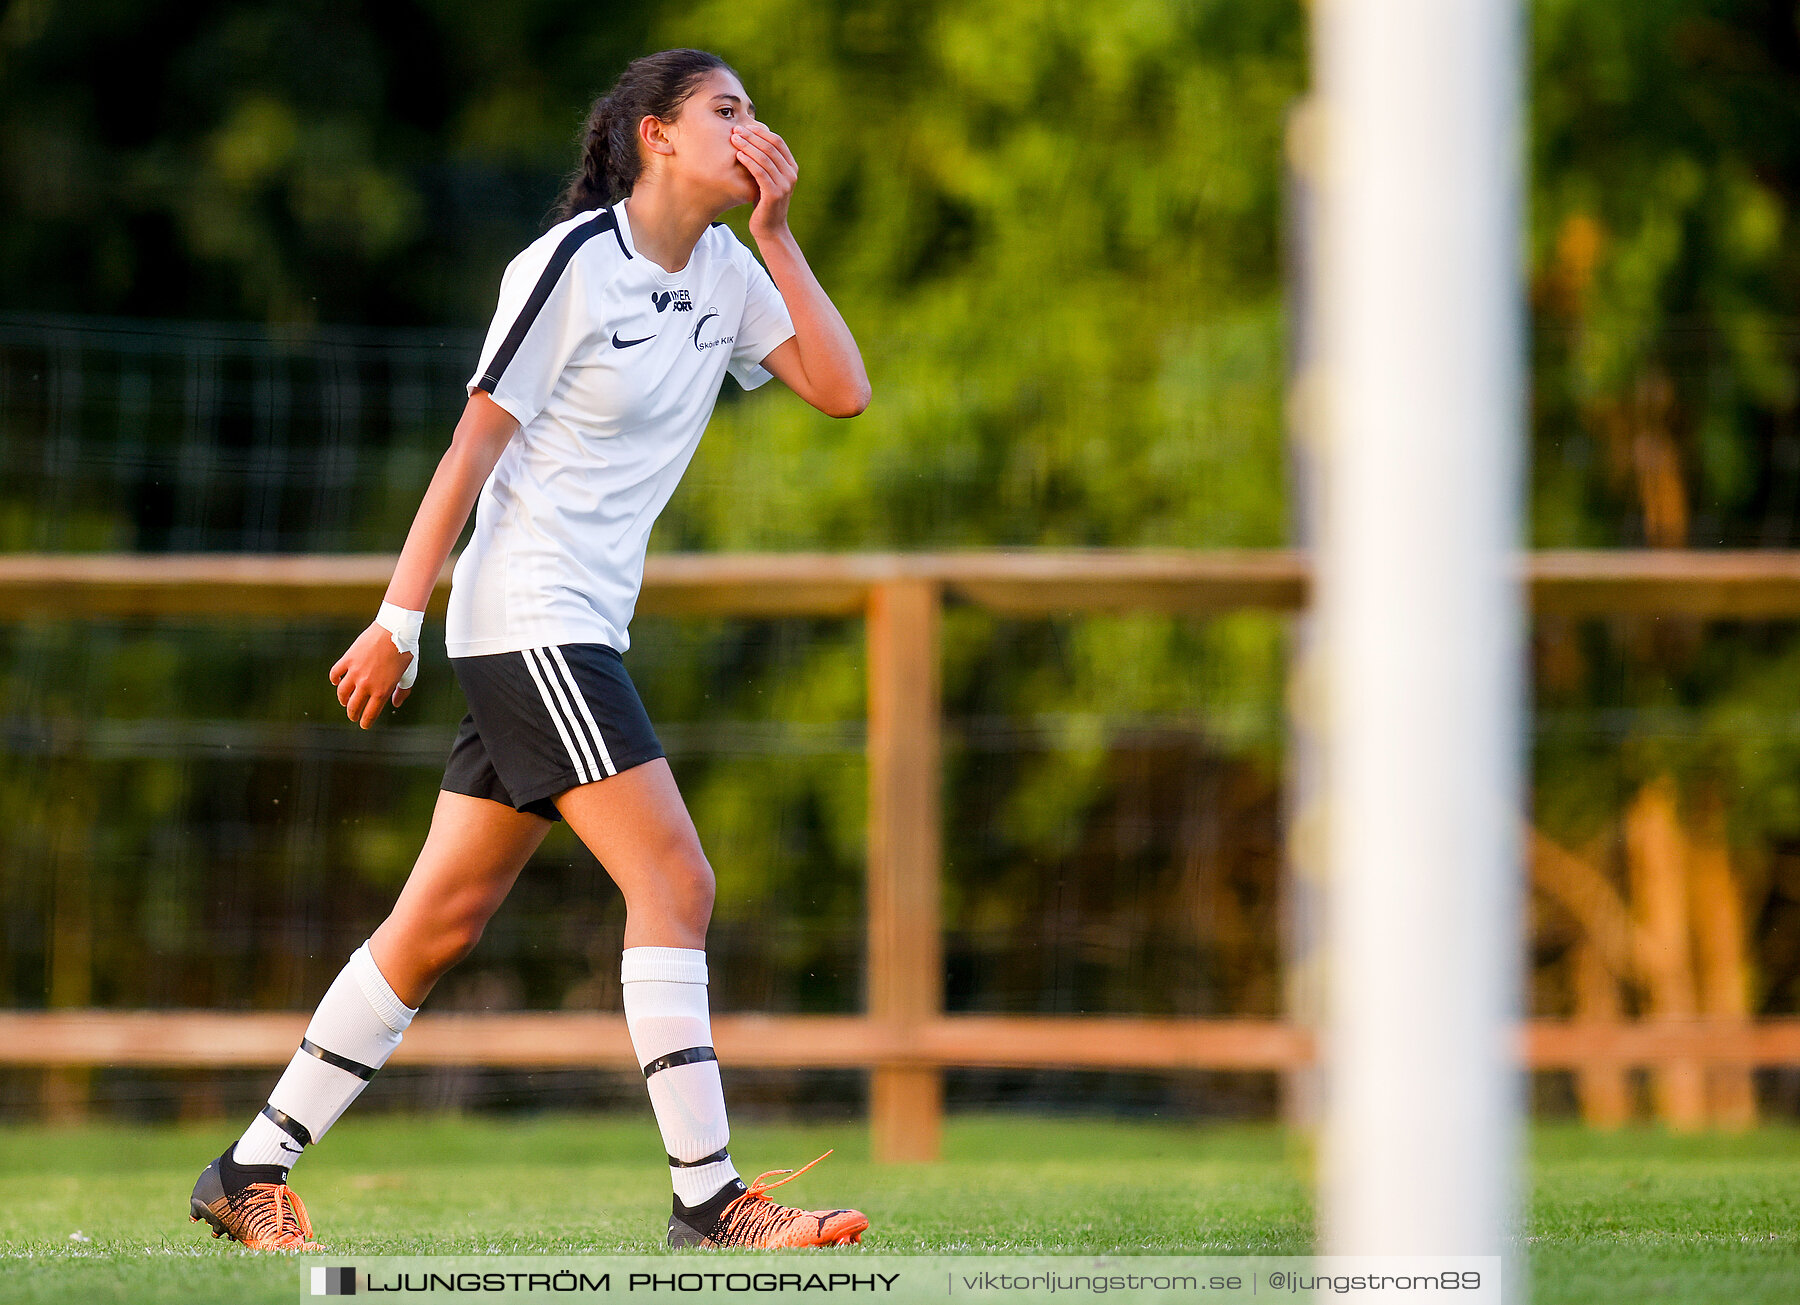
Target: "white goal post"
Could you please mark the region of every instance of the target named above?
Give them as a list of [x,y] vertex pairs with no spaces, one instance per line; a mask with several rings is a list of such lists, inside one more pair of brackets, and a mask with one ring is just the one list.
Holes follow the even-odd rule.
[[1324,1131],[1321,1156],[1322,1249],[1335,1254],[1500,1254],[1513,1223],[1520,1076],[1511,1043],[1518,1011],[1520,924],[1521,615],[1513,558],[1519,542],[1522,449],[1519,100],[1520,16],[1517,0],[1315,0],[1318,368],[1307,392],[1323,477],[1318,561],[1327,874]]

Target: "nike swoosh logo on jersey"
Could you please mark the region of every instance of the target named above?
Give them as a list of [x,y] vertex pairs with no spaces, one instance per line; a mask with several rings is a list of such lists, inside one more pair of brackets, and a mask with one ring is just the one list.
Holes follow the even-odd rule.
[[626,348],[634,346],[655,338],[654,333],[652,336],[642,337],[638,339],[622,340],[615,330],[612,339],[612,343],[615,348]]

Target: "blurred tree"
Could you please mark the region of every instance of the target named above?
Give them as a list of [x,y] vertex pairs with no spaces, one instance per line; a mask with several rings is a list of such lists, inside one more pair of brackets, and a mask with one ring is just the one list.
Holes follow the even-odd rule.
[[[1100,9],[1064,1],[704,0],[693,6],[407,0],[380,3],[20,0],[0,15],[0,276],[6,309],[385,325],[484,325],[504,262],[543,227],[587,103],[633,54],[686,42],[730,58],[802,164],[796,230],[869,354],[877,401],[857,422],[829,422],[775,388],[726,398],[655,543],[662,548],[854,548],[1056,544],[1258,546],[1283,542],[1280,139],[1305,77],[1305,8],[1292,0],[1187,0]],[[1540,546],[1794,546],[1800,526],[1800,277],[1800,42],[1793,5],[1772,0],[1534,0],[1531,17],[1532,542]],[[1540,712],[1536,811],[1545,888],[1545,1010],[1674,1007],[1792,1009],[1800,1002],[1800,878],[1800,732],[1791,727],[1800,645],[1792,628],[1548,622],[1534,636]],[[1142,618],[1012,625],[953,611],[945,625],[952,831],[950,885],[953,924],[1022,938],[1059,901],[1124,916],[1104,877],[1132,865],[1133,792],[1211,785],[1237,813],[1272,811],[1283,666],[1280,624],[1250,617],[1200,625]],[[859,771],[824,752],[782,767],[697,764],[685,776],[702,829],[720,831],[722,913],[780,900],[818,920],[847,918],[862,815]],[[827,727],[862,713],[857,636],[842,627],[759,641],[732,626],[691,647],[660,630],[662,718]],[[1250,889],[1209,906],[1246,1002],[1267,979],[1244,940],[1269,941],[1265,898]],[[404,867],[403,832],[373,816],[332,851],[382,890]],[[1143,869],[1147,902],[1269,871],[1265,854],[1209,852],[1166,881]],[[142,767],[141,822],[212,818]],[[996,718],[1032,721],[1036,743],[1007,752],[983,742]],[[1150,718],[1186,721],[1200,752],[1143,740]],[[267,704],[298,702],[311,667],[269,677]],[[1083,979],[1053,1000],[1130,1001]],[[1686,953],[1685,972],[1640,947],[1644,936]],[[1717,1114],[1743,1085],[1708,1087]],[[8,903],[54,900],[7,883]]]
[[[1531,290],[1536,329],[1532,538],[1542,546],[1793,546],[1800,505],[1800,427],[1796,426],[1800,232],[1790,216],[1800,184],[1800,36],[1794,5],[1763,0],[1537,0],[1533,15]],[[1540,844],[1539,881],[1569,915],[1571,865],[1624,945],[1609,945],[1591,910],[1561,956],[1565,1010],[1598,1017],[1626,1008],[1653,1015],[1739,1018],[1755,1008],[1791,1009],[1793,972],[1752,974],[1746,922],[1793,909],[1794,883],[1781,883],[1782,848],[1800,837],[1800,776],[1790,727],[1771,731],[1770,721],[1791,720],[1800,653],[1792,628],[1724,628],[1655,620],[1578,623],[1545,620],[1536,632],[1540,711],[1566,725],[1540,733],[1537,754],[1538,821],[1566,846]],[[1674,1066],[1655,1081],[1657,1106],[1673,1123],[1744,1123],[1750,1116],[1749,1074]],[[1616,1082],[1588,1075],[1582,1087],[1591,1117],[1617,1119],[1624,1111]],[[1568,728],[1577,716],[1627,720],[1620,729]]]
[[8,219],[0,229],[0,267],[9,307],[137,314],[408,325],[475,321],[491,310],[499,270],[547,209],[556,176],[568,167],[581,104],[642,47],[651,10],[629,4],[534,0],[499,6],[444,0],[338,4],[321,0],[201,1],[31,0],[9,7],[0,23],[0,155]]
[[1532,292],[1540,338],[1534,536],[1539,545],[1792,545],[1800,500],[1794,322],[1800,315],[1800,233],[1789,215],[1800,179],[1800,39],[1793,5],[1765,0],[1539,0],[1534,9]]
[[[1283,542],[1281,142],[1287,111],[1304,84],[1304,26],[1298,6],[1229,0],[1105,9],[1071,3],[830,3],[826,0],[735,0],[683,10],[656,30],[658,44],[709,44],[737,67],[766,121],[790,141],[802,168],[793,221],[869,356],[876,401],[855,423],[830,423],[788,398],[756,399],[723,406],[659,535],[663,546],[857,548],[1029,545],[1275,546]],[[946,625],[945,682],[949,717],[947,907],[952,972],[992,975],[1134,940],[1125,954],[1160,957],[1182,996],[1079,979],[1018,984],[1041,1009],[1135,1009],[1169,1000],[1229,1010],[1271,1009],[1273,865],[1253,841],[1189,838],[1180,802],[1164,805],[1154,847],[1163,878],[1101,850],[1131,842],[1114,823],[1145,790],[1143,743],[1132,744],[1133,721],[1182,719],[1200,741],[1160,754],[1167,795],[1241,788],[1264,817],[1275,806],[1282,624],[1254,616],[1200,625],[1158,618],[1071,621],[1030,632],[972,616]],[[982,743],[982,720],[1042,720],[1041,741],[1003,754]],[[740,809],[756,802],[753,775],[721,773],[700,800]],[[831,654],[791,675],[792,686],[843,684]],[[1259,882],[1230,912],[1200,907],[1239,879]],[[953,1001],[1020,1001],[970,981],[952,983]],[[840,842],[860,834],[861,804],[836,803]],[[1200,952],[1235,958],[1203,981]],[[1131,929],[1104,923],[1136,910]],[[1207,831],[1233,818],[1208,810]]]
[[[833,4],[774,0],[682,10],[534,2],[496,10],[451,2],[82,7],[46,1],[7,28],[0,107],[17,216],[0,247],[12,307],[362,323],[485,322],[503,262],[540,229],[588,98],[642,49],[704,44],[732,59],[804,168],[794,219],[804,244],[868,350],[879,399],[857,423],[830,422],[778,391],[727,401],[657,538],[658,547],[910,547],[979,544],[1275,545],[1282,541],[1280,134],[1305,66],[1300,7],[1227,0],[1100,13],[1074,5]],[[986,937],[1080,948],[1088,924],[1043,912],[1082,899],[1192,951],[1194,932],[1216,917],[1215,953],[1236,958],[1208,980],[1208,1008],[1267,1002],[1273,953],[1266,846],[1239,865],[1222,837],[1173,855],[1177,831],[1214,827],[1189,803],[1144,843],[1143,767],[1151,757],[1175,794],[1210,784],[1265,820],[1274,803],[1281,625],[1249,618],[1201,626],[1159,619],[1060,622],[1027,630],[957,619],[948,640],[950,712],[978,718],[953,734],[953,825],[992,832],[952,842],[952,921]],[[756,924],[768,900],[805,919],[855,919],[863,799],[860,767],[828,754],[781,765],[688,764],[683,777],[702,828],[720,841],[721,919]],[[835,723],[863,713],[857,631],[821,629],[795,648],[730,637],[698,660],[663,629],[635,655],[660,660],[646,682],[664,718]],[[1099,971],[1044,990],[1044,1003],[1129,1009],[1144,996]],[[1113,752],[1121,734],[1173,718],[1199,741]],[[1109,848],[1134,843],[1149,867],[1109,887]],[[986,721],[1022,715],[1028,742],[996,750]],[[812,851],[796,855],[795,827],[820,831]],[[370,876],[393,874],[396,851],[369,861]],[[388,847],[375,829],[346,847]]]

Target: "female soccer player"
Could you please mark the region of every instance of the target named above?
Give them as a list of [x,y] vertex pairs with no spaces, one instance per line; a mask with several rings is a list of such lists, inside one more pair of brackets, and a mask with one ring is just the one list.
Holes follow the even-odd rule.
[[[476,529],[454,572],[445,643],[467,703],[425,844],[395,906],[326,992],[291,1063],[244,1135],[204,1170],[190,1199],[192,1216],[255,1249],[321,1250],[287,1172],[304,1147],[320,1140],[390,1055],[432,986],[471,949],[554,820],[565,819],[616,880],[628,907],[621,972],[625,1019],[668,1153],[674,1192],[670,1246],[795,1247],[858,1241],[869,1220],[854,1210],[799,1211],[773,1201],[764,1174],[747,1186],[732,1165],[719,1071],[711,1044],[704,944],[715,881],[653,728],[622,662],[651,528],[696,449],[727,369],[748,389],[776,376],[823,413],[849,418],[867,407],[871,387],[851,333],[808,267],[786,221],[798,167],[784,141],[761,122],[737,75],[717,56],[683,48],[636,59],[589,114],[580,169],[565,189],[558,222],[509,264],[463,416],[424,496],[377,618],[329,672],[348,717],[365,729],[408,696],[418,668],[422,609],[473,505]],[[765,267],[716,218],[744,203]]]

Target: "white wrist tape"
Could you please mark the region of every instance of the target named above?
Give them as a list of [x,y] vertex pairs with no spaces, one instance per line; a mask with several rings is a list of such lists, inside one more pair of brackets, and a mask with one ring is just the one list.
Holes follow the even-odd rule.
[[397,687],[410,690],[416,679],[420,658],[420,638],[424,616],[424,612],[408,610],[387,602],[382,602],[375,623],[389,631],[393,644],[401,654],[411,654],[411,660]]

